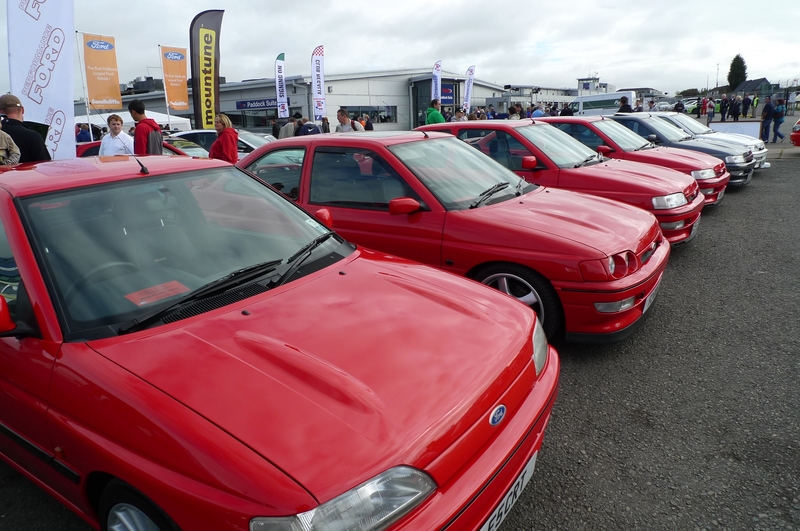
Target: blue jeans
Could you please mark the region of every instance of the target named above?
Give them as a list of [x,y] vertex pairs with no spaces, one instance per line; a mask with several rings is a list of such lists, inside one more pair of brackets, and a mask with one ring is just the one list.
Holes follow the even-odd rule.
[[761,139],[765,142],[769,142],[769,136],[770,128],[772,124],[773,120],[771,119],[765,119],[762,124]]
[[779,136],[782,140],[786,137],[779,131],[779,129],[783,122],[783,120],[776,120],[774,121],[773,132],[773,142],[774,144]]

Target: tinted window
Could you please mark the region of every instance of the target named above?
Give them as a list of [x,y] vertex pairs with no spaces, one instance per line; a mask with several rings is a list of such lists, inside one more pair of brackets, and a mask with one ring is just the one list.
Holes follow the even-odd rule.
[[21,282],[19,272],[8,241],[2,222],[0,222],[0,294],[6,301],[13,320],[16,318],[16,304],[18,289]]
[[588,147],[595,149],[599,146],[604,144],[603,139],[588,127],[582,124],[576,123],[562,123],[558,124],[554,124],[557,128],[566,133]]
[[98,156],[99,154],[100,145],[96,145],[98,146],[93,146],[86,149],[81,155],[81,157],[85,157]]
[[290,148],[279,150],[271,151],[246,168],[290,198],[297,200],[299,192],[299,186],[303,162],[305,155],[305,148]]

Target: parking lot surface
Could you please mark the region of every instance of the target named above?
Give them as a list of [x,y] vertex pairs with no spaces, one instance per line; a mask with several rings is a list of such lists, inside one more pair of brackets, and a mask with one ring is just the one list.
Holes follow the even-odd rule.
[[[771,169],[758,171],[751,185],[729,191],[720,205],[704,210],[699,235],[688,245],[674,250],[656,302],[640,331],[626,342],[605,346],[560,344],[562,371],[559,395],[533,478],[502,527],[503,531],[602,529],[690,530],[695,529],[800,529],[800,248],[800,191],[800,149],[787,146],[770,149]],[[89,526],[11,468],[0,463],[0,530],[31,530],[88,531]]]

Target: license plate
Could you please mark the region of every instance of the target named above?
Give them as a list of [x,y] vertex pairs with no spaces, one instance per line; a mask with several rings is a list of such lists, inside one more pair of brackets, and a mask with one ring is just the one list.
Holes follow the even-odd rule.
[[725,192],[725,189],[724,189],[719,192],[717,201],[720,201],[722,199]]
[[529,481],[532,477],[538,452],[531,457],[531,458],[515,481],[505,495],[485,524],[481,527],[480,531],[495,531],[499,529],[500,525],[508,514]]
[[646,312],[651,305],[655,299],[657,294],[660,287],[660,279],[659,282],[649,296],[646,298],[643,310],[643,314]]

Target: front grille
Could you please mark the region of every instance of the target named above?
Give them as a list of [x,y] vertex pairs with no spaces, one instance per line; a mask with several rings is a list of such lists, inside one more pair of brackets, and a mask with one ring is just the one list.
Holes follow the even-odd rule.
[[660,243],[655,241],[654,241],[652,245],[644,252],[640,255],[640,261],[643,267],[645,265],[657,250]]

